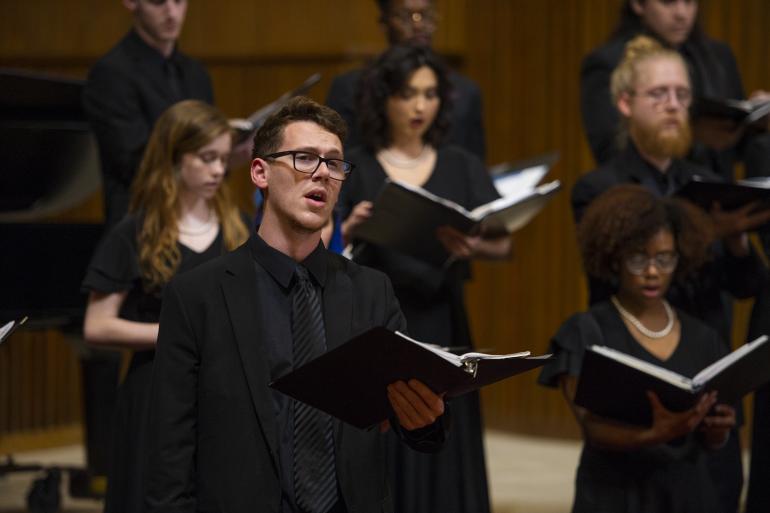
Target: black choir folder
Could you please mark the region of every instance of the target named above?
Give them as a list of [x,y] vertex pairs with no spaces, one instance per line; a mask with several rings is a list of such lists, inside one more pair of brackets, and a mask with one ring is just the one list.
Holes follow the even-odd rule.
[[770,346],[768,336],[764,335],[744,345],[704,369],[691,379],[653,364],[604,346],[590,346],[585,354],[574,402],[597,415],[636,425],[651,425],[651,409],[646,391],[650,390],[656,393],[664,406],[671,411],[684,411],[694,406],[702,394],[714,390],[718,392],[718,403],[735,404],[745,395],[770,380]]
[[522,190],[517,193],[504,196],[470,211],[451,201],[435,195],[419,187],[394,180],[388,180],[375,201],[372,216],[353,229],[353,238],[393,249],[438,266],[444,265],[450,256],[434,234],[440,226],[449,225],[464,233],[471,234],[479,233],[490,236],[512,233],[525,225],[538,213],[560,188],[559,180],[547,184]]
[[435,346],[414,340],[400,333],[377,327],[360,334],[344,344],[271,383],[271,387],[295,399],[299,400],[357,427],[364,429],[386,420],[392,411],[387,396],[387,385],[398,380],[418,379],[437,393],[446,393],[446,397],[453,397],[543,365],[548,361],[550,355],[532,356],[527,352],[504,355],[491,355],[479,353],[454,354]]
[[748,125],[759,121],[766,117],[770,112],[770,101],[765,99],[749,100],[742,100],[702,97],[696,99],[693,109],[694,117],[696,122],[701,118],[725,120],[740,124]]
[[695,176],[692,180],[680,188],[675,194],[691,201],[705,210],[709,211],[714,203],[719,203],[724,210],[733,210],[754,202],[758,203],[757,209],[763,209],[770,208],[770,178],[766,177],[751,178],[734,182],[727,182]]

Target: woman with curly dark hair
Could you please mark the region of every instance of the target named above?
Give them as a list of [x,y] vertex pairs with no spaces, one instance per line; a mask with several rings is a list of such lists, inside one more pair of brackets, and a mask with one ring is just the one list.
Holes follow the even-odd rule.
[[592,344],[604,345],[687,376],[692,376],[722,356],[726,351],[716,332],[700,321],[670,306],[664,297],[672,280],[683,278],[696,269],[708,258],[708,247],[713,237],[712,226],[706,214],[690,204],[675,198],[660,199],[640,185],[621,185],[609,189],[590,205],[578,227],[578,240],[586,271],[589,275],[614,284],[615,293],[610,300],[595,304],[589,311],[574,315],[563,324],[550,344],[556,358],[544,368],[539,379],[541,385],[560,387],[583,432],[584,445],[577,474],[573,512],[611,511],[615,512],[700,513],[719,512],[720,508],[706,462],[706,451],[724,445],[736,420],[733,406],[718,403],[714,392],[704,396],[692,409],[682,412],[671,412],[664,407],[653,392],[648,392],[653,415],[652,425],[644,427],[626,425],[591,413],[573,402],[585,349]]
[[[358,105],[360,127],[366,146],[351,150],[345,156],[358,167],[345,183],[339,202],[343,217],[342,234],[348,240],[352,229],[370,215],[375,197],[388,177],[418,186],[470,209],[499,197],[481,161],[461,148],[441,145],[448,126],[450,92],[444,66],[428,48],[394,46],[382,55],[364,74]],[[510,252],[510,238],[506,236],[490,239],[467,236],[449,227],[443,227],[434,234],[426,233],[425,237],[436,237],[455,258],[451,267],[435,267],[383,247],[368,245],[356,247],[356,260],[386,272],[391,279],[412,336],[423,341],[467,349],[472,346],[464,304],[463,283],[469,276],[468,260],[475,257],[502,258]],[[488,513],[489,505],[478,394],[472,393],[452,400],[452,434],[443,450],[437,455],[425,455],[403,449],[394,435],[390,441],[390,463],[395,510],[400,513],[439,512]]]

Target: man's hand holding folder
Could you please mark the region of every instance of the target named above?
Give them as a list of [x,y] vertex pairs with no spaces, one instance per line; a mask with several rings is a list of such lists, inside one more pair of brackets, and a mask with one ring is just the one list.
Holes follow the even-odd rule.
[[403,334],[378,327],[362,333],[271,383],[270,387],[362,429],[378,425],[382,430],[385,419],[397,419],[400,429],[409,431],[428,425],[443,415],[443,397],[451,398],[541,366],[547,362],[550,355],[532,356],[527,352],[499,355],[472,352],[458,355],[429,344],[411,339]]
[[[411,379],[406,382],[401,380],[391,383],[387,388],[388,399],[401,427],[409,431],[429,426],[444,414],[445,409],[443,397],[436,394],[428,387],[418,380]],[[386,432],[390,426],[389,420],[384,420],[380,426],[380,432]]]

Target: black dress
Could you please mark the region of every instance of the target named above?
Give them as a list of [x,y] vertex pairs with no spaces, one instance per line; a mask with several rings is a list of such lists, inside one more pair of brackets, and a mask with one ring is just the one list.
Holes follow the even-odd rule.
[[[706,450],[700,442],[696,431],[685,437],[657,446],[634,451],[616,451],[600,449],[584,443],[576,478],[573,513],[647,513],[715,513],[721,510],[707,465]],[[705,324],[678,310],[677,314],[681,323],[681,334],[679,343],[671,356],[664,362],[651,354],[632,337],[615,308],[608,300],[595,305],[587,312],[574,315],[563,324],[551,342],[550,351],[556,358],[541,371],[539,383],[556,388],[562,375],[579,376],[585,349],[591,344],[605,345],[689,377],[693,376],[724,354],[724,348],[717,333]]]
[[[145,428],[154,350],[134,351],[126,377],[119,388],[113,424],[113,440],[104,512],[141,513],[143,497],[142,474],[145,440]],[[136,235],[140,224],[136,215],[128,215],[106,235],[93,257],[82,285],[83,290],[109,294],[113,293],[128,292],[119,312],[119,318],[137,322],[159,323],[161,304],[161,293],[148,293],[143,288],[140,275]],[[225,252],[221,230],[208,249],[199,253],[178,243],[181,259],[177,273],[186,271]]]
[[[451,400],[452,425],[447,443],[440,453],[431,455],[418,453],[405,448],[395,435],[389,436],[389,465],[396,513],[440,512],[445,513],[489,513],[489,503],[482,435],[483,431],[478,394],[473,392]],[[457,262],[446,270],[434,267],[402,254],[380,247],[367,245],[357,250],[356,261],[384,271],[391,279],[411,336],[423,341],[448,346],[471,348],[472,344],[464,305],[463,282],[471,276],[467,262]],[[469,209],[493,200],[498,196],[480,160],[465,150],[450,146],[438,150],[435,168],[423,187],[432,193],[451,200]],[[343,219],[347,217],[356,204],[363,200],[374,201],[387,176],[384,170],[370,152],[360,148],[345,154],[357,167],[343,187],[340,203]]]

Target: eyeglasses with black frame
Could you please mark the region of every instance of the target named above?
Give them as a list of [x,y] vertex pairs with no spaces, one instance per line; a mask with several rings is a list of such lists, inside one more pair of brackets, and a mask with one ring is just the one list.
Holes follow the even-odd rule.
[[312,175],[315,173],[322,163],[325,163],[329,172],[329,177],[335,180],[344,181],[356,166],[353,163],[340,159],[322,157],[312,152],[295,150],[290,150],[264,155],[262,158],[266,160],[274,160],[280,157],[291,155],[294,169],[299,172]]
[[670,274],[675,270],[678,263],[678,253],[671,251],[657,253],[653,257],[643,253],[632,253],[624,258],[624,264],[627,270],[632,274],[639,276],[643,275],[648,268],[650,264],[654,265],[660,273]]

